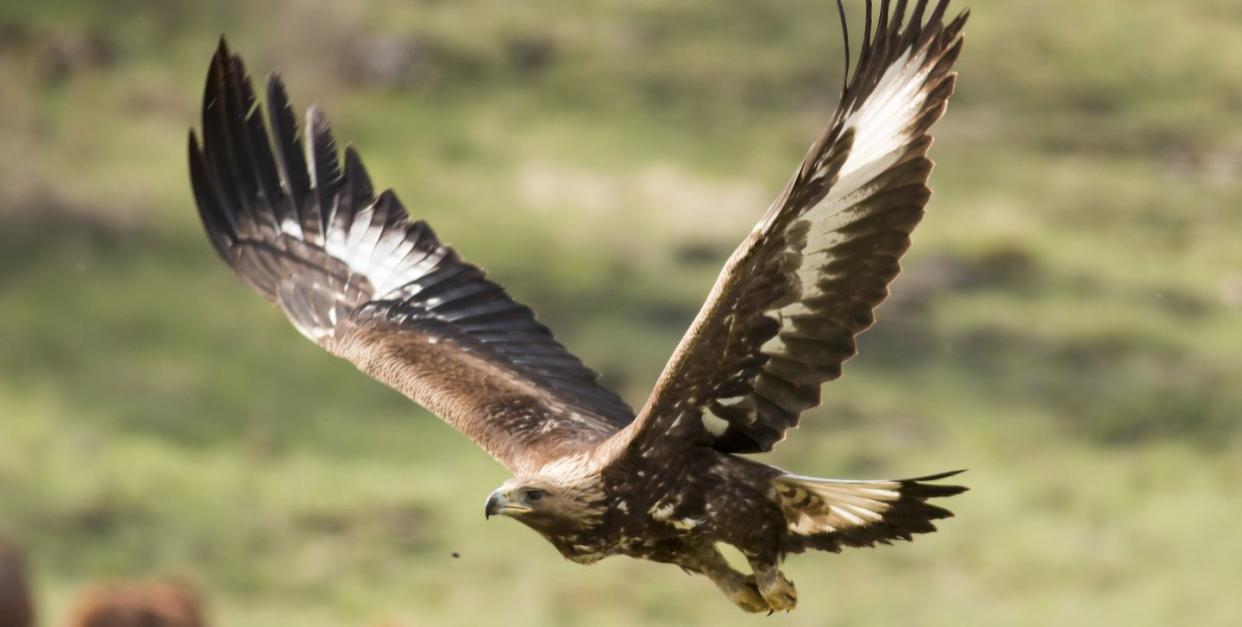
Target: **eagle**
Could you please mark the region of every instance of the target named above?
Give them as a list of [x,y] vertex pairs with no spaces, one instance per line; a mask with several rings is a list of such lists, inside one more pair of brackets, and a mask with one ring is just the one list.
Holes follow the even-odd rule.
[[[392,189],[377,191],[357,151],[348,145],[341,155],[326,118],[312,105],[300,129],[281,78],[269,76],[263,108],[243,63],[222,38],[209,66],[202,106],[202,141],[191,128],[188,144],[190,178],[201,221],[216,252],[243,280],[279,307],[299,333],[438,415],[508,468],[514,475],[486,498],[484,515],[514,518],[540,534],[570,561],[587,564],[618,554],[677,566],[708,578],[745,612],[789,611],[797,605],[796,587],[779,569],[788,554],[871,546],[934,531],[933,521],[953,514],[927,501],[966,490],[940,481],[960,471],[900,480],[839,480],[797,475],[745,456],[770,451],[820,399],[820,385],[841,375],[842,364],[856,353],[855,337],[871,325],[929,199],[931,127],[942,116],[954,87],[967,12],[948,18],[948,0],[868,3],[859,57],[851,64],[845,10],[838,0],[846,69],[839,106],[782,191],[730,257],[639,412],[598,382],[596,374],[568,351],[532,313],[407,211]],[[739,549],[751,572],[739,572],[722,557],[721,544]]]

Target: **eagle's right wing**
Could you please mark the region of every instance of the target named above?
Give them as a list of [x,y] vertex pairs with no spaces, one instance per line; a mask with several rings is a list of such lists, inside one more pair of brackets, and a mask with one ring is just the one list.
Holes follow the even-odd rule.
[[531,471],[548,462],[594,445],[631,421],[634,413],[619,397],[596,382],[597,375],[559,344],[528,308],[512,300],[505,291],[439,241],[427,224],[412,220],[391,190],[376,194],[356,152],[347,147],[343,167],[326,120],[312,107],[305,149],[282,85],[274,76],[268,83],[269,132],[240,58],[229,54],[223,40],[208,73],[203,109],[203,146],[191,132],[189,153],[192,182],[202,221],[217,252],[243,279],[281,307],[299,332],[438,414],[515,472]]
[[826,131],[812,147],[785,189],[727,262],[705,304],[676,349],[639,418],[607,445],[611,455],[624,448],[645,452],[664,443],[679,447],[690,441],[734,454],[767,451],[797,424],[802,412],[819,404],[821,384],[840,375],[842,364],[855,353],[855,336],[873,323],[873,309],[884,300],[930,195],[926,183],[933,164],[926,155],[931,142],[930,127],[942,116],[955,84],[954,63],[961,48],[966,13],[946,21],[947,0],[939,0],[933,8],[921,0],[909,11],[906,0],[881,0],[877,18],[868,0],[865,32],[859,59]]

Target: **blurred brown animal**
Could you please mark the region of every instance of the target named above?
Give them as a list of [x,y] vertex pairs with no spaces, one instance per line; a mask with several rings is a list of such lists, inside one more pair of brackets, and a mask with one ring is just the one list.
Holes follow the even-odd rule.
[[68,623],[68,627],[206,627],[201,599],[191,585],[176,581],[141,581],[137,582],[116,582],[92,586],[82,593]]
[[34,610],[25,569],[25,562],[21,553],[16,547],[0,539],[0,627],[32,627],[34,623]]

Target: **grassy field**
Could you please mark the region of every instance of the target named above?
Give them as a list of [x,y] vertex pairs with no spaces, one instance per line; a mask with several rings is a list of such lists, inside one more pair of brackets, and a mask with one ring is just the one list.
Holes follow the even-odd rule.
[[[639,405],[724,260],[782,184],[833,108],[842,69],[835,10],[828,0],[723,3],[700,0],[270,2],[170,3],[153,0],[62,1],[0,4],[0,531],[30,550],[47,625],[56,625],[76,591],[93,579],[169,574],[189,578],[207,592],[216,624],[228,627],[366,625],[388,618],[414,625],[751,625],[709,583],[673,568],[618,558],[587,568],[570,564],[526,528],[479,517],[483,499],[507,474],[469,442],[406,400],[310,345],[215,258],[198,226],[185,170],[185,131],[197,122],[200,83],[217,36],[225,32],[257,76],[279,67],[300,107],[317,101],[364,156],[377,183],[394,187],[410,209],[527,303],[633,404]],[[1235,0],[1048,2],[973,1],[958,93],[937,133],[934,197],[890,300],[844,376],[768,461],[819,476],[905,476],[967,466],[971,492],[952,501],[958,517],[910,546],[791,558],[787,568],[802,594],[797,612],[766,620],[770,625],[1025,625],[1228,626],[1240,623],[1242,422],[1242,7]]]

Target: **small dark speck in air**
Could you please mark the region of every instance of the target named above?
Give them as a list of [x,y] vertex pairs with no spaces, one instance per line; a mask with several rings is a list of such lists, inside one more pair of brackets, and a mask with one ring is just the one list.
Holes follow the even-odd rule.
[[451,555],[454,559],[460,558],[461,556],[462,555],[458,552],[452,552]]

